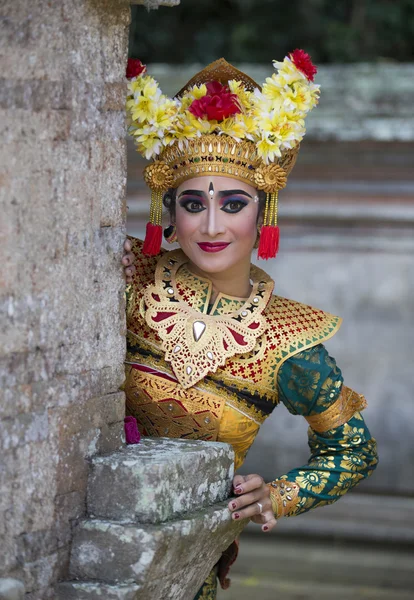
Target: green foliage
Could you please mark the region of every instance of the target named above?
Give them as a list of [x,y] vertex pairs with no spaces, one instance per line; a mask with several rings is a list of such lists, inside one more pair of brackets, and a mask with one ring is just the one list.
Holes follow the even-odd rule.
[[173,8],[162,7],[155,11],[147,12],[140,6],[134,6],[132,10],[133,19],[130,38],[130,55],[147,62],[190,63],[198,62],[204,65],[222,56],[231,62],[250,62],[265,63],[272,59],[280,59],[289,51],[299,46],[309,52],[316,63],[333,63],[387,60],[414,61],[414,0],[185,0],[181,0],[181,5]]

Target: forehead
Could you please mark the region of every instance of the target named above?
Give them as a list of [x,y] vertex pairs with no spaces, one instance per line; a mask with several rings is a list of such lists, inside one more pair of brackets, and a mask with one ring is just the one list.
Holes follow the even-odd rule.
[[255,188],[246,183],[232,177],[227,176],[208,175],[188,179],[177,188],[177,194],[187,189],[198,190],[208,193],[210,185],[211,183],[215,191],[221,191],[235,189],[243,190],[252,195],[255,193]]

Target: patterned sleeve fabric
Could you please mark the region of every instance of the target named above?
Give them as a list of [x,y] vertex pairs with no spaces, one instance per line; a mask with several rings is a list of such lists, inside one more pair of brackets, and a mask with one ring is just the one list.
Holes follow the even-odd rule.
[[316,507],[335,502],[351,488],[372,473],[378,462],[375,441],[372,437],[359,411],[366,406],[365,398],[344,386],[341,371],[322,345],[317,345],[290,358],[282,366],[278,375],[278,387],[279,397],[291,413],[304,416],[309,424],[308,436],[311,455],[307,464],[292,470],[269,484],[273,508],[277,517],[297,515]]

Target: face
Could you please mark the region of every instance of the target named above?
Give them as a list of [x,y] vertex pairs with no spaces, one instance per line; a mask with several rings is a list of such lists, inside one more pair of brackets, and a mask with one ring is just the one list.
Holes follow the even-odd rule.
[[211,274],[229,271],[237,265],[245,263],[250,264],[251,253],[257,237],[257,222],[259,207],[257,191],[251,186],[230,177],[214,176],[204,176],[187,180],[178,187],[176,198],[176,229],[178,242],[190,261],[203,272]]

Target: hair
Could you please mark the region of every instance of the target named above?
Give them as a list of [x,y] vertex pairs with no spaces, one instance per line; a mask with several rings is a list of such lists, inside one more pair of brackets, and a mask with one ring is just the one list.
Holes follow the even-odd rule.
[[[177,188],[171,188],[164,194],[163,201],[163,205],[167,210],[171,218],[171,222],[175,222],[176,208],[176,198]],[[266,193],[261,190],[256,190],[259,198],[258,222],[264,210],[266,201]]]

